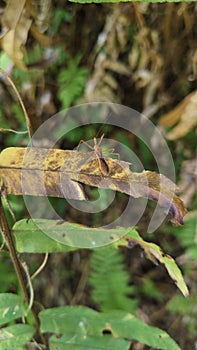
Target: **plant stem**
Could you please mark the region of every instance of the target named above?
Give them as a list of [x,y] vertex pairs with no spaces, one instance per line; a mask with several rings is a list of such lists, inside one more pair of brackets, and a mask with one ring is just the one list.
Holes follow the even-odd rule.
[[[24,295],[26,301],[29,302],[29,296],[25,280],[23,275],[23,271],[20,260],[17,253],[15,249],[14,241],[9,227],[4,209],[1,197],[0,195],[0,222],[1,228],[4,234],[5,239],[10,255],[14,268],[18,278],[19,283]],[[31,311],[33,315],[35,321],[37,332],[38,332],[41,339],[46,348],[48,350],[48,346],[46,338],[44,336],[40,331],[40,322],[37,314],[34,308],[34,306],[32,306]]]

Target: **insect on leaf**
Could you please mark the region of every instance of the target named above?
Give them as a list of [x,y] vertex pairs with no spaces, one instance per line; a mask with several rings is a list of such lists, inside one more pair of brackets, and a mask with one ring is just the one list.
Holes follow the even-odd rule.
[[[125,193],[135,198],[142,197],[157,201],[160,205],[168,208],[172,216],[171,220],[175,225],[183,225],[183,218],[186,213],[186,210],[182,201],[175,193],[176,187],[172,181],[163,175],[150,171],[145,171],[138,173],[130,170],[130,163],[109,158],[103,158],[109,169],[107,177],[102,174],[95,152],[88,152],[68,151],[56,149],[22,148],[7,148],[0,155],[0,176],[7,190],[7,193],[19,195],[20,194],[54,196],[65,198],[82,199],[86,199],[82,184],[106,189],[110,189]],[[23,184],[21,184],[21,176],[22,174]]]

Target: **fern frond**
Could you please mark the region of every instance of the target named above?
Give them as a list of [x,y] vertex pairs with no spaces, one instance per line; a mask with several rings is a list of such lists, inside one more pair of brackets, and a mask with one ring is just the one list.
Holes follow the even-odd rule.
[[137,299],[133,300],[127,296],[130,295],[134,292],[134,287],[128,286],[129,277],[124,267],[123,260],[121,253],[118,249],[111,245],[110,246],[99,248],[94,250],[92,254],[91,261],[91,272],[89,282],[92,288],[92,298],[94,302],[98,304],[100,309],[103,311],[118,309],[125,310],[130,312],[134,312],[136,305],[136,300]]
[[78,56],[73,59],[69,63],[68,67],[60,72],[58,76],[58,82],[60,85],[58,92],[58,97],[62,104],[62,108],[67,108],[71,106],[74,101],[82,95],[85,85],[87,77],[87,73],[88,71],[86,68],[77,66],[79,65],[80,57]]

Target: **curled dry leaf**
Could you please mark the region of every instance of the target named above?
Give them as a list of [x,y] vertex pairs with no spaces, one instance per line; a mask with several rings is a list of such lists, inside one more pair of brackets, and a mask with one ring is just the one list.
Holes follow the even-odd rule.
[[35,19],[35,23],[40,33],[43,33],[48,29],[50,20],[52,16],[52,1],[50,0],[35,0],[37,1],[33,1],[32,6],[33,4],[33,9],[32,14]]
[[[19,195],[19,194],[40,195],[74,198],[77,199],[85,199],[82,183],[99,188],[111,189],[125,193],[135,198],[144,197],[156,201],[162,206],[167,207],[172,215],[172,222],[178,225],[182,224],[186,210],[180,198],[175,194],[176,186],[172,181],[163,175],[149,171],[144,171],[140,173],[130,171],[130,163],[109,158],[104,158],[105,163],[107,163],[108,173],[105,177],[101,171],[98,160],[95,155],[95,152],[88,152],[68,151],[56,149],[22,148],[8,148],[3,151],[0,156],[0,178],[7,190],[7,193]],[[21,184],[21,175],[23,180],[23,184]]]
[[131,76],[131,70],[128,64],[124,63],[120,55],[124,52],[129,39],[127,29],[130,22],[130,16],[122,10],[122,7],[115,3],[114,6],[110,13],[106,18],[106,22],[102,32],[100,34],[94,49],[93,57],[90,59],[94,61],[94,64],[93,72],[86,86],[85,93],[85,102],[98,101],[120,102],[120,97],[117,91],[120,86],[120,82],[116,75],[125,76]]
[[162,116],[159,122],[159,124],[165,127],[169,127],[174,125],[178,123],[173,129],[166,134],[166,137],[170,140],[175,140],[179,138],[183,137],[195,127],[196,127],[197,123],[197,91],[194,91],[183,99],[175,108],[168,113]]
[[3,49],[8,55],[12,59],[16,66],[22,69],[25,69],[25,65],[23,61],[23,57],[24,55],[22,50],[22,46],[26,43],[28,32],[30,28],[32,22],[29,18],[29,14],[27,12],[25,6],[27,1],[23,0],[9,0],[6,7],[2,20],[3,28],[4,35],[1,40],[1,44]]

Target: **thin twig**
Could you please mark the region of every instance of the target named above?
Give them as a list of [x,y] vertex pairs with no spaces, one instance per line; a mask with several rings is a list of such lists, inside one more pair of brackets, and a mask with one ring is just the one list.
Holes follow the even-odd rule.
[[28,132],[30,140],[31,143],[31,138],[32,134],[31,129],[31,125],[29,117],[23,102],[21,97],[14,83],[7,73],[3,70],[0,67],[0,73],[2,74],[12,87],[20,103],[22,109],[24,113],[27,127]]
[[31,277],[31,281],[43,270],[48,260],[48,258],[49,254],[47,252],[45,255],[42,263],[39,267],[33,274]]
[[29,293],[30,297],[29,298],[28,310],[31,310],[34,302],[34,291],[31,279],[29,272],[28,267],[26,263],[26,262],[23,261],[22,264],[23,268],[25,272],[28,284],[29,289]]
[[2,186],[1,190],[1,194],[4,200],[11,215],[15,223],[16,221],[16,217],[13,211],[8,199],[7,195],[6,191],[7,193],[6,188],[5,190]]
[[17,134],[26,134],[29,132],[27,131],[18,131],[11,129],[0,128],[0,132],[11,132]]

